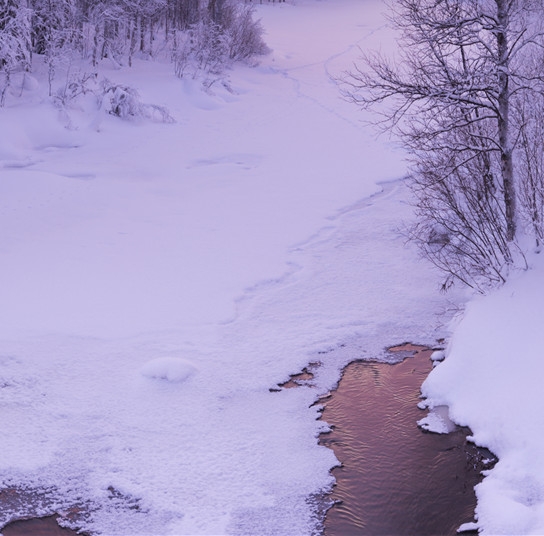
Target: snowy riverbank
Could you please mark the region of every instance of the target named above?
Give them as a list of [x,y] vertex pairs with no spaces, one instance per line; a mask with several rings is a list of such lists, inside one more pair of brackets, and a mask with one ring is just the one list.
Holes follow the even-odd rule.
[[542,461],[544,457],[542,437],[544,429],[542,377],[544,370],[540,337],[543,322],[542,307],[544,300],[544,259],[537,256],[530,259],[532,267],[528,272],[517,275],[501,289],[483,298],[473,300],[468,306],[466,313],[455,329],[446,360],[435,368],[423,386],[423,393],[432,405],[449,405],[450,415],[455,421],[472,429],[474,442],[489,448],[499,457],[499,461],[482,483],[476,487],[478,503],[476,511],[481,534],[544,534],[544,473]]

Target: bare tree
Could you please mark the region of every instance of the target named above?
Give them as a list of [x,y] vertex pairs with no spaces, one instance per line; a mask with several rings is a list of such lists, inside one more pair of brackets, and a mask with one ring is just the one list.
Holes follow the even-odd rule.
[[[409,231],[409,236],[416,242],[427,258],[447,274],[442,286],[446,290],[456,279],[473,288],[484,291],[489,284],[501,284],[506,280],[508,267],[517,259],[522,259],[516,243],[507,241],[504,222],[505,218],[502,192],[498,186],[501,167],[500,156],[493,148],[486,131],[491,128],[490,121],[482,121],[464,128],[444,132],[434,140],[435,148],[425,154],[423,150],[419,153],[409,185],[415,197],[417,222]],[[442,142],[444,147],[436,148]]]
[[270,52],[263,40],[264,30],[259,20],[254,19],[255,10],[251,4],[241,4],[237,2],[229,2],[223,7],[222,24],[225,34],[229,60],[233,61],[246,60],[256,55],[262,55]]
[[520,138],[516,148],[516,152],[519,174],[521,178],[519,188],[520,212],[521,220],[525,225],[528,232],[535,239],[536,249],[539,253],[544,240],[544,95],[533,95],[531,100],[526,99],[520,99],[516,102],[518,118],[523,122],[520,131]]
[[31,33],[30,12],[24,0],[0,0],[0,106],[4,105],[6,93],[11,84],[11,78],[14,71],[18,69],[29,70],[31,61],[31,48],[30,37]]
[[56,74],[57,67],[61,64],[70,62],[70,57],[77,47],[80,40],[75,21],[75,3],[71,0],[31,0],[33,14],[32,19],[32,46],[34,53],[43,54],[48,68],[49,96],[52,96],[52,84]]
[[[516,181],[520,179],[515,166],[514,151],[525,124],[516,117],[516,102],[521,98],[541,94],[543,87],[543,66],[529,73],[522,65],[544,46],[544,35],[541,28],[542,2],[538,0],[396,0],[391,21],[400,34],[400,61],[395,63],[377,54],[370,55],[344,78],[344,92],[349,99],[365,109],[389,101],[381,127],[398,133],[411,153],[414,166],[413,187],[420,217],[416,236],[425,254],[449,273],[448,282],[453,277],[480,288],[478,270],[483,280],[503,282],[507,270],[520,256],[516,242],[518,214]],[[437,227],[448,233],[447,244],[464,243],[465,247],[437,248],[428,246]],[[475,243],[488,245],[485,254],[478,248]],[[482,216],[490,220],[484,226]],[[489,272],[490,258],[495,260]]]

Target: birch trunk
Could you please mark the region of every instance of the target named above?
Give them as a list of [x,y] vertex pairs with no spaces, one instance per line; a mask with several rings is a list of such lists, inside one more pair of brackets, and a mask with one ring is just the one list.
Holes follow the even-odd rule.
[[513,241],[516,234],[516,198],[513,159],[513,152],[510,140],[510,103],[509,80],[509,55],[507,30],[509,26],[509,0],[496,0],[498,25],[496,33],[498,60],[498,133],[501,156],[501,169],[504,193],[505,214],[507,230],[506,237],[508,241]]

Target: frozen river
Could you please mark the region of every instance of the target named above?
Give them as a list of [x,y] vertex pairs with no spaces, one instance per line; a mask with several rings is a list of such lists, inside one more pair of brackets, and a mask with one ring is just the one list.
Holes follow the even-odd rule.
[[[399,151],[361,125],[357,111],[341,100],[330,76],[350,66],[359,46],[389,46],[391,38],[380,14],[382,2],[351,0],[320,2],[306,1],[258,6],[272,51],[257,67],[237,67],[213,94],[204,94],[193,81],[176,80],[167,64],[140,62],[131,70],[103,66],[100,75],[137,87],[145,100],[166,105],[177,120],[176,124],[124,123],[93,108],[88,101],[69,111],[71,130],[65,129],[55,110],[43,101],[44,84],[0,110],[1,125],[10,125],[10,135],[0,135],[0,210],[3,294],[0,315],[0,400],[4,433],[0,440],[0,480],[2,488],[39,493],[41,502],[27,501],[23,492],[13,508],[1,508],[0,526],[18,516],[59,513],[86,530],[109,534],[310,534],[320,526],[314,498],[332,486],[331,468],[338,463],[332,451],[318,444],[318,435],[327,427],[312,402],[336,385],[342,366],[354,359],[385,356],[385,347],[408,340],[433,345],[452,313],[447,297],[438,294],[438,276],[407,246],[399,230],[412,214],[401,178],[406,172]],[[269,391],[311,362],[320,362],[312,387],[276,392]]]

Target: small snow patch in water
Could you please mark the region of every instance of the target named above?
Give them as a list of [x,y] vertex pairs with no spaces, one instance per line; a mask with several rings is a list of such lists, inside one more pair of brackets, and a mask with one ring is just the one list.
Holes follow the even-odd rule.
[[457,533],[462,534],[460,533],[473,532],[478,531],[479,527],[478,523],[472,522],[468,522],[470,523],[465,523],[460,526],[457,530]]
[[147,362],[141,369],[142,375],[151,379],[166,380],[170,382],[183,382],[196,372],[196,367],[188,361],[180,358],[168,357],[162,357]]
[[[422,429],[431,432],[441,434],[446,434],[456,430],[457,428],[456,424],[449,418],[449,411],[447,406],[436,406],[430,410],[428,415],[417,423]],[[418,403],[418,407],[423,408]]]

